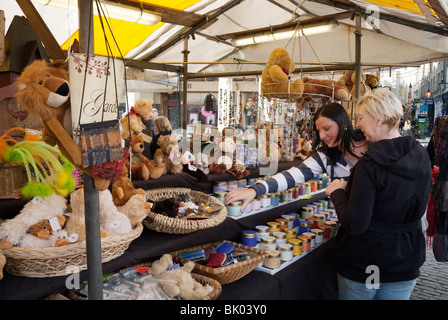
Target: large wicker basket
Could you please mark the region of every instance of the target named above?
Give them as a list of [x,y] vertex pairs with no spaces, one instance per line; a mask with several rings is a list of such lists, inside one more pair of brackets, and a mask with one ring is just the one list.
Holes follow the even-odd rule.
[[161,200],[182,194],[190,194],[196,203],[205,202],[221,207],[221,210],[210,218],[198,220],[189,220],[177,219],[153,212],[149,212],[148,216],[143,220],[143,224],[150,229],[159,232],[174,234],[186,234],[216,226],[223,222],[227,216],[227,210],[223,203],[217,199],[204,193],[186,188],[161,188],[161,189],[146,190],[146,200]]
[[[245,250],[251,257],[250,259],[223,267],[215,268],[209,267],[196,263],[193,272],[197,273],[216,280],[223,285],[236,281],[249,273],[264,260],[267,255],[266,252],[255,248],[242,245],[231,241],[227,241],[235,246],[235,248],[239,248]],[[173,261],[183,264],[189,261],[178,257],[178,254],[182,252],[198,249],[203,249],[213,245],[219,246],[223,241],[215,243],[211,243],[186,249],[175,251],[170,253],[173,257]]]
[[[87,269],[87,263],[86,241],[80,242],[61,247],[41,248],[34,248],[14,247],[1,251],[7,260],[4,270],[13,275],[20,276],[35,277],[39,278],[44,277],[65,276],[70,275],[76,267],[76,271],[82,271]],[[132,241],[138,237],[144,229],[140,222],[130,233],[113,236],[109,236],[101,239],[102,262],[108,262],[122,255]]]

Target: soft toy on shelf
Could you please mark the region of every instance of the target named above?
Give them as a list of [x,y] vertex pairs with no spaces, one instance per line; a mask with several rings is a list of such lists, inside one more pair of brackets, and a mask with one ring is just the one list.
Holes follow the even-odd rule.
[[300,145],[299,149],[296,154],[296,157],[299,159],[304,160],[308,158],[313,154],[312,147],[312,141],[307,139],[300,138]]
[[[68,82],[69,78],[67,67],[67,62],[59,60],[52,63],[47,63],[42,60],[36,60],[25,68],[17,80],[17,84],[18,90],[16,95],[18,103],[24,107],[31,114],[39,115],[43,123],[42,140],[52,146],[57,145],[63,154],[68,160],[82,171],[92,176],[92,167],[83,167],[83,157],[81,148],[75,143],[72,137],[70,102],[69,98],[70,90]],[[96,175],[95,180],[95,185],[98,190],[103,190],[109,187],[110,180]]]
[[[191,272],[194,268],[195,264],[190,260],[181,267],[168,270],[173,263],[171,254],[164,254],[159,260],[155,261],[149,269],[148,273],[161,280],[161,284],[162,288],[167,295],[171,297],[179,297],[185,300],[198,300],[210,294],[215,289],[209,284],[203,285],[191,277]],[[155,280],[148,278],[150,282]]]
[[182,154],[178,148],[178,139],[177,134],[173,133],[170,135],[162,135],[158,138],[157,143],[159,147],[154,155],[155,166],[165,166],[165,173],[179,174],[183,172],[183,163]]
[[297,104],[302,105],[309,101],[316,99],[321,99],[326,102],[332,99],[339,101],[346,101],[350,100],[351,96],[350,92],[345,85],[344,81],[340,80],[338,81],[322,79],[312,79],[304,76],[303,80],[304,84],[304,88],[303,93],[301,98],[297,99]]
[[227,170],[231,169],[234,162],[234,154],[236,150],[236,144],[233,137],[224,136],[219,138],[215,138],[215,142],[216,146],[214,153],[209,162],[209,167],[210,173],[217,174],[222,174]]
[[[5,249],[14,246],[24,246],[23,240],[29,236],[41,239],[49,239],[51,232],[48,227],[48,220],[54,220],[55,225],[66,222],[63,216],[67,208],[66,199],[60,195],[53,194],[45,198],[35,197],[31,201],[27,202],[18,215],[11,219],[4,221],[0,226],[0,249]],[[28,233],[31,227],[32,234]],[[49,246],[48,242],[45,246]],[[45,226],[45,228],[40,227]]]
[[123,129],[122,134],[123,139],[129,140],[130,135],[137,134],[143,134],[145,142],[150,143],[152,138],[142,133],[146,126],[143,120],[147,121],[152,118],[152,113],[153,99],[139,99],[131,109],[129,113],[120,119],[121,124]]
[[129,178],[126,166],[123,171],[122,178],[113,182],[111,187],[111,191],[113,198],[114,204],[118,207],[123,205],[128,202],[129,199],[134,195],[139,194],[145,196],[145,191],[140,188],[135,188],[130,178]]
[[62,229],[66,221],[66,217],[63,215],[59,215],[54,218],[53,217],[54,221],[46,220],[41,221],[31,226],[28,230],[26,235],[22,237],[17,246],[21,247],[36,248],[57,247],[67,245],[70,243],[68,239],[68,235],[66,231]]
[[378,87],[378,84],[380,80],[380,77],[373,74],[366,74],[365,77],[365,82],[372,90]]
[[304,88],[302,79],[297,79],[291,82],[290,79],[290,74],[295,70],[295,65],[287,51],[283,48],[277,48],[270,53],[268,60],[262,73],[261,88],[261,94],[267,96],[281,98],[300,98]]
[[126,166],[130,172],[132,179],[140,180],[157,179],[161,177],[165,172],[165,168],[163,165],[159,165],[155,166],[147,157],[143,155],[144,145],[143,140],[143,136],[141,135],[132,134],[130,142],[131,160],[128,157],[126,161]]

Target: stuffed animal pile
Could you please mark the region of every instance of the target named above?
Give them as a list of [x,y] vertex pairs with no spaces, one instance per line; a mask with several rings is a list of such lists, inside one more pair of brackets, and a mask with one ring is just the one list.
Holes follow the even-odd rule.
[[147,157],[143,155],[144,146],[143,135],[131,134],[130,139],[130,143],[131,157],[126,159],[126,166],[131,175],[132,179],[140,180],[157,179],[161,177],[165,172],[166,168],[162,165],[155,166]]

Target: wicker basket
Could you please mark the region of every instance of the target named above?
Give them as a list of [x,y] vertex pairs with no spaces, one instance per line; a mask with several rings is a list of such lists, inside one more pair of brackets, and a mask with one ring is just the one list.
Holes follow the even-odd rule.
[[[87,269],[87,262],[86,241],[81,242],[72,244],[66,246],[46,248],[33,248],[13,247],[9,249],[2,250],[3,254],[7,260],[4,270],[13,275],[39,278],[43,277],[66,276],[70,274],[75,266],[79,272]],[[112,260],[122,255],[132,241],[138,237],[144,229],[140,222],[130,233],[102,238],[101,242],[102,262],[104,263]]]
[[22,173],[23,166],[16,164],[0,164],[0,199],[14,198],[21,195],[20,189],[24,183],[24,177]]
[[[222,288],[221,284],[217,281],[208,277],[199,274],[193,273],[191,273],[193,279],[203,285],[209,284],[210,285],[215,289],[207,295],[201,298],[200,300],[216,300],[222,292]],[[87,298],[78,294],[73,290],[69,290],[66,294],[69,299],[74,300],[87,300]],[[139,267],[150,266],[150,263],[144,263],[137,265],[133,267]]]
[[[264,260],[267,255],[265,251],[235,243],[231,241],[227,241],[235,246],[235,248],[239,248],[248,252],[251,257],[250,259],[237,263],[222,267],[216,268],[209,267],[196,263],[193,272],[197,273],[216,280],[223,285],[236,281],[249,273]],[[177,256],[180,252],[198,249],[203,249],[213,245],[219,246],[223,241],[207,244],[190,248],[172,252],[173,260],[184,265],[187,261]]]
[[213,197],[201,192],[192,190],[188,188],[164,188],[160,189],[155,189],[146,191],[146,199],[151,200],[160,200],[169,198],[181,194],[190,194],[192,197],[194,202],[206,202],[214,205],[221,206],[221,211],[210,218],[197,220],[186,220],[173,218],[160,214],[152,212],[149,212],[148,216],[143,220],[143,224],[150,229],[159,232],[174,234],[186,234],[216,226],[223,222],[227,216],[227,210],[223,203]]

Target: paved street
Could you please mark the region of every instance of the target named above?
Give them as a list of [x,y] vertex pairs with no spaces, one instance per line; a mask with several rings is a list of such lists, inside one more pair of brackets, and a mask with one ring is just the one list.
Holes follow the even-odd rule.
[[432,250],[428,248],[425,263],[421,269],[421,274],[413,291],[410,300],[448,300],[448,262],[437,262],[434,257]]

